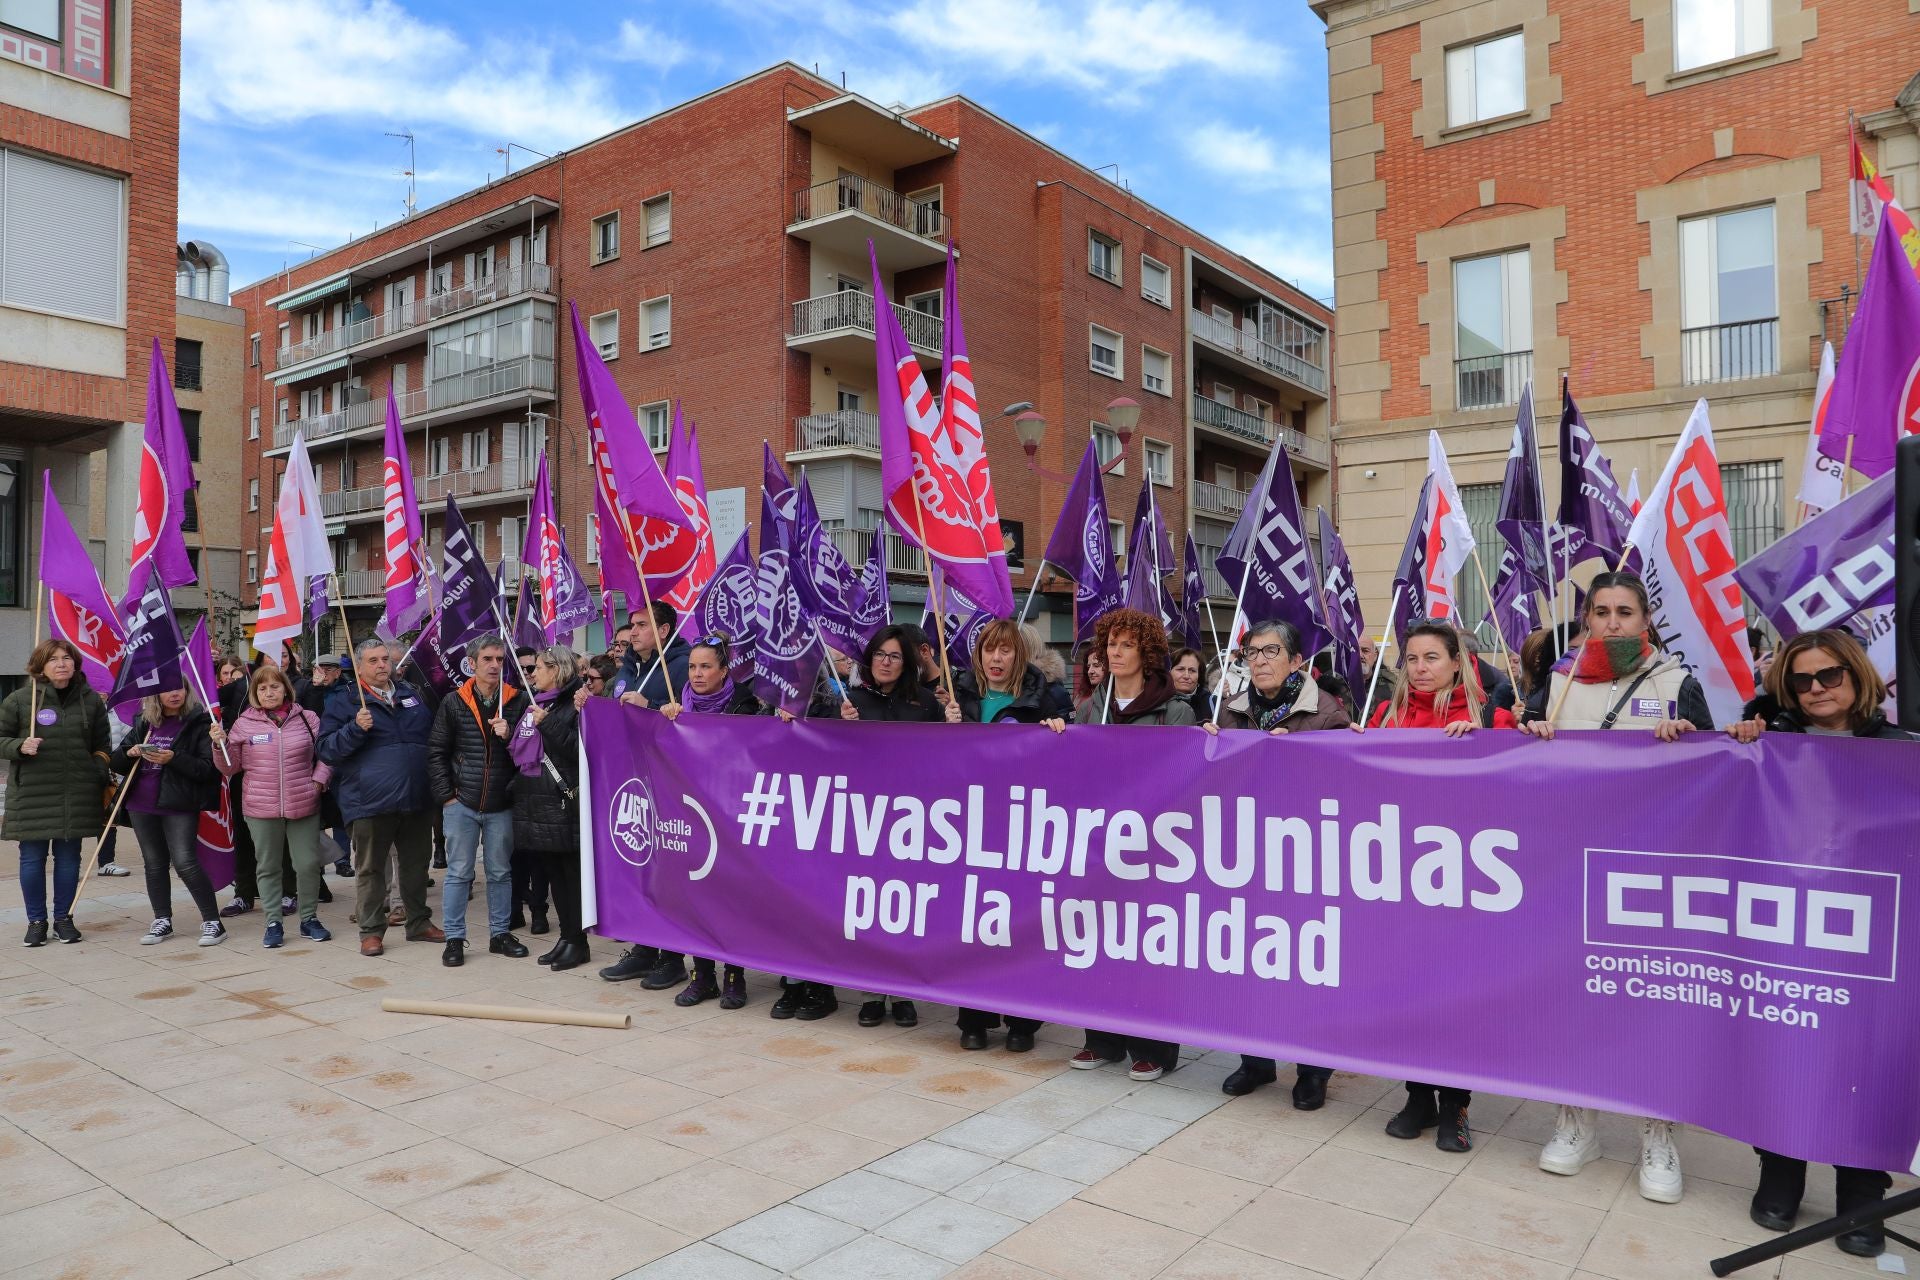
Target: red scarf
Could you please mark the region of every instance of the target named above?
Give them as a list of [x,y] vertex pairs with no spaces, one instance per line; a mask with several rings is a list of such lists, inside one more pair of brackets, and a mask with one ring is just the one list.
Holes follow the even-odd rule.
[[1643,668],[1657,651],[1643,632],[1640,636],[1591,639],[1573,656],[1563,657],[1555,666],[1556,672],[1570,672],[1573,681],[1585,684],[1612,683],[1632,676]]

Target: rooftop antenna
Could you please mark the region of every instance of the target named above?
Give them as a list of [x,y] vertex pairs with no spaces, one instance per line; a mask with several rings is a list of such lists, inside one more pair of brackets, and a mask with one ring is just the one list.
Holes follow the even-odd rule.
[[409,148],[409,168],[401,173],[408,179],[408,189],[405,202],[406,216],[410,219],[417,211],[417,201],[415,136],[410,128],[399,132],[387,131],[386,136],[404,139]]

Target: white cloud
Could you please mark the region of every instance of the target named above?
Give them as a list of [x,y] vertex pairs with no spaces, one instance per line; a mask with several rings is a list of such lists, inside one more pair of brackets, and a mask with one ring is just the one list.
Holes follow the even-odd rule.
[[1311,296],[1323,299],[1330,297],[1333,289],[1331,230],[1317,219],[1310,229],[1298,230],[1279,225],[1264,227],[1244,227],[1222,231],[1213,237],[1228,248],[1242,255],[1271,274],[1296,285]]
[[618,39],[613,56],[621,61],[641,64],[659,71],[667,71],[693,57],[693,49],[684,42],[661,31],[654,26],[631,19],[621,21]]
[[558,69],[552,50],[524,41],[475,44],[454,28],[419,20],[390,0],[340,0],[322,5],[288,4],[276,0],[185,0],[182,18],[182,113],[194,120],[273,128],[323,119],[367,119],[422,129],[438,126],[529,141],[544,148],[579,143],[624,121],[604,79],[591,71]]
[[1243,186],[1264,189],[1286,189],[1305,192],[1326,190],[1329,180],[1329,160],[1326,152],[1316,148],[1280,145],[1258,129],[1237,127],[1214,121],[1194,129],[1189,136],[1189,154],[1196,163]]

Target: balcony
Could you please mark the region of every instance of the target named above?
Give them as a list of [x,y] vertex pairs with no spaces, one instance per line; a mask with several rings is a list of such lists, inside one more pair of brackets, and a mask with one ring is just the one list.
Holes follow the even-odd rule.
[[172,371],[173,387],[183,390],[198,391],[202,390],[202,368],[198,365],[177,364]]
[[1523,388],[1532,377],[1533,352],[1529,351],[1469,357],[1455,360],[1457,407],[1463,410],[1500,407],[1518,404]]
[[1210,349],[1232,357],[1264,374],[1278,374],[1316,393],[1324,394],[1328,386],[1324,364],[1324,333],[1305,325],[1297,325],[1302,335],[1299,352],[1267,341],[1256,332],[1243,329],[1232,319],[1221,319],[1197,309],[1190,309],[1190,321],[1195,339],[1206,343]]
[[1778,317],[1682,330],[1683,379],[1686,384],[1721,382],[1772,376],[1780,372],[1778,350]]
[[796,192],[794,222],[786,229],[792,235],[848,259],[863,260],[870,240],[882,270],[887,273],[942,262],[951,225],[939,207],[911,199],[880,184],[855,175],[847,175]]
[[295,367],[351,351],[356,355],[374,355],[406,345],[428,326],[464,312],[529,293],[550,293],[551,269],[547,263],[530,263],[497,271],[492,276],[446,293],[436,294],[324,332],[308,340],[277,350],[275,357],[275,381],[286,381]]
[[[786,340],[789,349],[803,350],[827,360],[849,360],[870,366],[874,363],[875,308],[872,294],[848,290],[793,303],[792,329]],[[924,364],[939,365],[944,321],[938,316],[926,314],[895,303],[890,303],[910,346]]]
[[[524,356],[472,367],[464,372],[436,379],[428,387],[411,389],[398,399],[399,416],[407,429],[475,416],[505,400],[553,398],[554,364],[552,357]],[[310,446],[317,442],[368,436],[384,430],[386,401],[384,397],[362,401],[333,412],[275,424],[272,452],[290,448],[296,431],[303,433]]]
[[816,453],[857,452],[879,457],[878,422],[877,414],[861,411],[843,410],[799,417],[795,419],[793,449],[788,458]]
[[[334,575],[338,594],[335,598],[338,603],[349,604],[376,602],[383,599],[385,588],[385,569],[357,569],[338,572]],[[509,609],[512,604],[511,596],[517,591],[522,563],[517,557],[509,557],[495,565],[500,571],[499,582],[505,584],[509,597]],[[428,548],[428,555],[436,566],[440,563],[440,548],[437,544]]]
[[[926,577],[927,572],[925,555],[921,549],[909,543],[894,530],[888,529],[884,535],[886,567],[890,581],[898,575]],[[845,560],[857,570],[866,563],[871,550],[872,528],[847,527],[843,521],[823,521],[822,525]]]
[[[463,499],[478,497],[481,501],[524,498],[531,486],[530,473],[519,457],[497,461],[485,467],[424,477],[416,484],[416,496],[422,504],[442,501],[449,495]],[[323,514],[328,518],[348,521],[380,517],[384,509],[384,486],[368,486],[356,489],[325,491],[320,495]]]
[[1192,485],[1192,504],[1194,513],[1198,515],[1213,515],[1236,520],[1243,510],[1249,492],[1230,487],[1206,482],[1194,481]]
[[1283,440],[1289,455],[1325,470],[1330,464],[1330,451],[1326,442],[1275,422],[1195,394],[1193,398],[1193,415],[1196,423],[1242,444],[1250,443],[1263,447],[1270,446],[1276,439]]

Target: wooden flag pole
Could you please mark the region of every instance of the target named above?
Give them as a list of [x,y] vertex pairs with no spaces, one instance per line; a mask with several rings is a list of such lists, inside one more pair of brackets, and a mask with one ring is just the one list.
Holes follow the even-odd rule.
[[929,599],[933,606],[943,679],[950,704],[957,705],[947,651],[944,620],[944,606],[935,592],[935,568],[934,557],[928,548],[924,527],[924,509],[916,487],[915,496],[915,513],[921,547],[928,560],[929,584]]
[[1851,459],[1853,455],[1856,439],[1855,435],[1849,435],[1847,439],[1843,461],[1843,501],[1851,495],[1851,480],[1852,476]]
[[[42,631],[45,616],[44,601],[45,582],[43,577],[35,583],[34,651],[38,649],[42,641]],[[30,713],[26,737],[37,737],[39,701],[39,678],[30,676],[31,689],[30,698]],[[76,662],[75,677],[81,673]]]
[[[73,903],[76,907],[98,862],[101,846],[112,831],[118,814],[133,781],[131,773],[116,790],[115,802],[110,811],[105,825],[85,866],[74,893]],[[138,761],[135,766],[136,773],[140,765]],[[70,906],[69,914],[74,910]]]
[[[1582,638],[1581,644],[1575,655],[1574,661],[1558,697],[1554,699],[1547,718],[1548,727],[1552,727],[1556,722],[1565,700],[1574,683],[1573,674],[1578,668],[1585,650],[1592,637],[1589,630]],[[1628,542],[1623,546],[1622,553],[1613,571],[1617,573],[1622,570],[1632,548],[1632,543]]]
[[[653,604],[650,589],[643,566],[636,561],[635,567],[649,624],[656,626],[656,638],[660,655],[660,669],[667,688],[669,702],[679,702],[673,684],[670,669],[664,660],[667,642],[660,640],[654,617]],[[614,503],[624,537],[624,548],[630,556],[634,545],[634,537],[629,514],[622,503]]]
[[196,531],[201,553],[199,576],[205,593],[210,641],[216,628],[216,617],[210,579],[209,554],[204,526],[204,522],[198,519],[198,512],[196,507]]
[[1367,694],[1358,725],[1362,731],[1366,729],[1384,660],[1387,644],[1393,633],[1392,622],[1397,606],[1401,588],[1396,586],[1387,616],[1388,620],[1376,649],[1376,660],[1373,673],[1369,681]]
[[[336,573],[330,569],[328,573],[329,586],[342,623],[342,638],[345,644],[345,650],[349,655],[353,655],[354,649],[343,597]],[[361,711],[368,709],[363,681],[356,662],[354,668],[354,686],[358,695]]]
[[[1489,614],[1494,609],[1494,595],[1485,573],[1482,560],[1476,542],[1472,554],[1477,573],[1481,582],[1488,601]],[[1494,629],[1509,677],[1517,666],[1496,617]],[[1491,694],[1492,690],[1486,690],[1486,694]]]
[[1039,562],[1034,571],[1032,581],[1018,618],[1018,623],[1025,625],[1027,617],[1041,578],[1046,570],[1048,562],[1043,557]]

